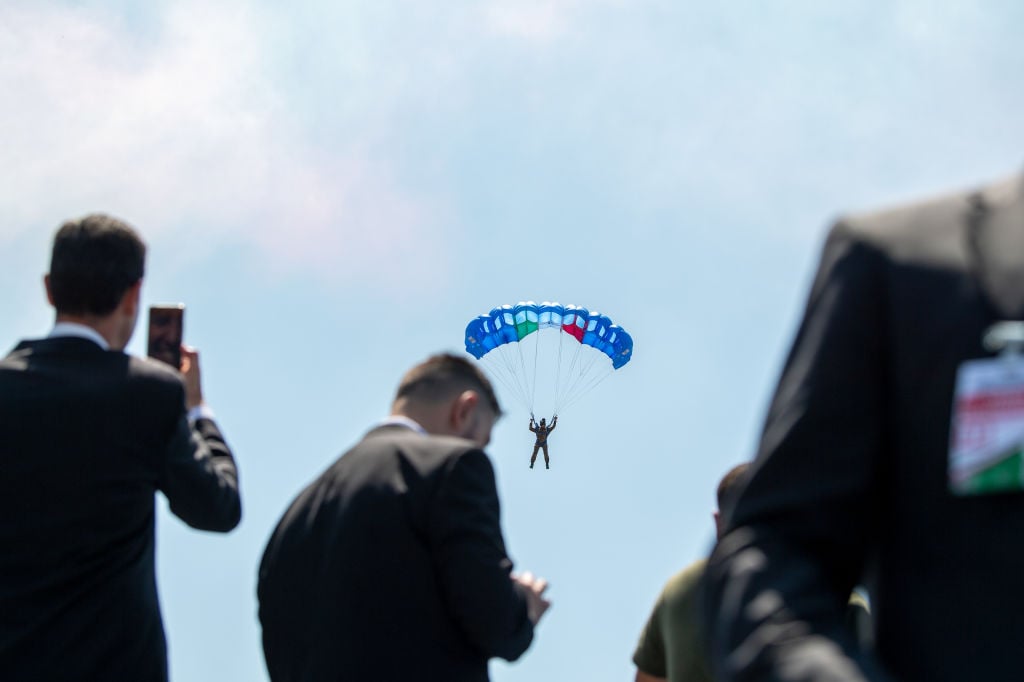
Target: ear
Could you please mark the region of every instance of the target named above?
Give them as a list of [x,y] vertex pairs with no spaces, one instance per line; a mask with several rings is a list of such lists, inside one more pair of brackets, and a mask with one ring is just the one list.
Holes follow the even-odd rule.
[[141,286],[142,282],[140,279],[128,289],[124,294],[120,303],[120,307],[123,313],[134,318],[137,314],[141,295]]
[[43,279],[44,281],[44,287],[46,292],[47,300],[52,307],[54,303],[50,282],[50,278],[49,274],[45,274]]
[[474,391],[470,390],[466,390],[459,395],[452,404],[451,413],[451,425],[456,433],[461,433],[466,425],[472,418],[479,401],[479,395]]

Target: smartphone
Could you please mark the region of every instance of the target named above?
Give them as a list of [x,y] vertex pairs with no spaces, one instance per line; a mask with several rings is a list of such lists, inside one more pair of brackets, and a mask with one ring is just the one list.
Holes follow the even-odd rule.
[[153,305],[149,309],[148,346],[147,354],[151,357],[166,363],[176,369],[180,369],[181,363],[181,347],[183,339],[183,320],[185,305],[180,303],[167,305]]

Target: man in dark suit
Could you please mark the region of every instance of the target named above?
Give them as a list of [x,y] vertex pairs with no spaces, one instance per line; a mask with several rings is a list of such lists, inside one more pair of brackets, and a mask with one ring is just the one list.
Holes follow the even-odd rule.
[[501,533],[498,496],[492,466],[483,450],[500,410],[490,383],[474,364],[454,355],[436,355],[410,370],[401,381],[389,419],[371,431],[299,495],[282,518],[268,543],[259,571],[258,597],[266,662],[273,682],[435,680],[449,682],[488,680],[488,659],[495,656],[514,661],[530,646],[535,625],[550,603],[542,596],[547,583],[529,574],[514,575]]
[[240,504],[234,460],[202,398],[197,352],[184,348],[183,374],[156,361],[129,356],[123,352],[136,324],[146,248],[130,225],[100,214],[64,223],[54,239],[50,271],[45,280],[48,298],[56,310],[56,326],[47,338],[21,342],[0,364],[0,678],[6,682],[23,680],[158,681],[167,679],[166,645],[159,608],[154,568],[154,492],[162,490],[173,512],[194,528],[227,532],[240,521]]
[[[965,459],[957,424],[986,404],[966,400],[962,380],[979,361],[1007,381],[1003,398],[988,403],[988,417],[1024,431],[1019,357],[993,358],[995,345],[982,344],[998,322],[1024,317],[1024,176],[985,188],[840,221],[830,233],[807,308],[767,417],[758,457],[709,565],[705,614],[717,680],[910,680],[945,682],[1021,680],[1017,654],[1024,646],[1024,548],[1024,497],[1019,476],[969,491],[958,482]],[[862,575],[866,576],[875,626],[877,657],[858,650],[841,623],[847,594]],[[983,419],[967,438],[980,442],[990,438]]]

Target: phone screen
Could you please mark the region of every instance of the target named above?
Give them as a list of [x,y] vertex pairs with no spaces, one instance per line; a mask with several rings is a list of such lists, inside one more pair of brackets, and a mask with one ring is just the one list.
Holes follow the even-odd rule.
[[181,363],[181,348],[183,337],[183,324],[184,304],[174,304],[170,305],[157,305],[149,307],[148,349],[147,354],[151,357],[166,363],[176,369],[180,369]]

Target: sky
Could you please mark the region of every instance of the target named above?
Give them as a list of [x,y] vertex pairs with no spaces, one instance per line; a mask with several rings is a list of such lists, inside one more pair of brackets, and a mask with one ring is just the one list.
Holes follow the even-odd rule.
[[[797,323],[827,228],[837,217],[995,180],[1021,170],[1024,112],[1024,5],[1007,0],[721,3],[657,0],[340,1],[5,0],[0,7],[0,113],[0,288],[0,317],[9,343],[46,334],[53,320],[42,287],[52,235],[64,219],[100,210],[135,224],[150,246],[143,303],[185,302],[185,342],[200,348],[205,394],[239,462],[245,518],[227,537],[190,530],[158,500],[158,575],[173,680],[266,681],[255,602],[255,572],[269,534],[294,495],[384,416],[403,370],[439,350],[461,351],[466,323],[494,306],[525,300],[570,302],[605,313],[634,336],[635,359],[562,413],[550,442],[552,469],[529,469],[528,411],[498,385],[506,411],[488,449],[496,468],[506,543],[517,567],[548,578],[553,605],[521,660],[490,664],[496,682],[633,679],[631,654],[663,581],[710,549],[717,478],[755,451],[762,419]],[[145,353],[141,325],[128,351]]]

